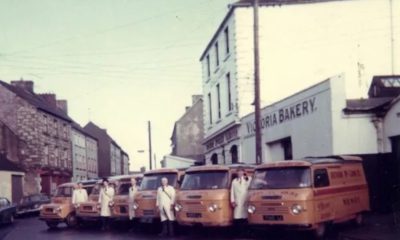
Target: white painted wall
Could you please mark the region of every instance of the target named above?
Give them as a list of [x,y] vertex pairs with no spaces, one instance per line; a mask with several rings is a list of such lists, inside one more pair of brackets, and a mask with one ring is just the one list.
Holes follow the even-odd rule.
[[394,102],[390,110],[389,110],[384,118],[383,122],[384,130],[384,141],[385,151],[387,152],[391,152],[392,150],[390,139],[390,137],[399,136],[400,134],[400,102],[398,98],[396,102],[395,100]]
[[12,175],[15,175],[24,176],[24,173],[18,172],[0,171],[0,196],[5,197],[10,201],[12,201]]
[[[337,76],[320,83],[262,109],[261,114],[264,121],[262,125],[266,126],[266,115],[271,119],[276,116],[277,120],[276,124],[271,124],[271,120],[269,127],[264,127],[262,131],[263,137],[263,161],[274,161],[284,159],[282,144],[274,144],[277,141],[285,138],[290,137],[292,142],[293,158],[300,158],[315,155],[330,155],[333,153],[332,130],[332,119],[331,102],[337,100],[330,97],[337,91],[343,91],[337,88],[341,86],[332,82],[337,82],[344,81],[343,76]],[[255,142],[254,131],[251,129],[254,125],[254,114],[250,114],[242,118],[242,125],[240,131],[242,138],[242,160],[250,163],[255,163]],[[291,107],[296,110],[296,117],[281,122],[279,118],[281,112],[290,111]],[[297,116],[297,106],[299,106],[299,113]],[[267,143],[273,144],[268,146]],[[305,107],[303,110],[303,103]]]
[[[393,29],[390,28],[390,0],[351,0],[304,4],[294,4],[260,8],[260,54],[262,106],[274,102],[318,82],[328,76],[343,72],[347,80],[343,94],[351,98],[363,96],[366,92],[373,75],[386,74],[391,74],[392,64],[390,56],[392,48],[391,29],[393,32],[394,74],[400,74],[400,66],[398,58],[400,54],[400,1],[393,0]],[[253,8],[238,7],[227,21],[226,26],[230,28],[231,38],[231,53],[224,63],[224,35],[223,30],[219,33],[216,39],[219,43],[221,66],[216,70],[214,61],[215,57],[214,47],[210,48],[208,52],[211,60],[211,77],[207,78],[206,65],[206,57],[202,60],[203,79],[205,139],[231,122],[240,118],[253,111],[252,103],[254,99],[253,90]],[[219,81],[224,90],[223,80],[227,72],[231,73],[232,85],[235,89],[234,94],[235,109],[233,114],[227,116],[227,112],[222,112],[222,119],[216,123],[217,112],[215,86]],[[213,124],[209,124],[209,112],[207,95],[210,91],[213,95]],[[357,121],[351,120],[346,126],[343,122],[343,127],[358,133],[352,126],[358,126]],[[346,152],[346,148],[335,142],[335,151]],[[222,102],[222,109],[226,109],[226,103]],[[221,99],[226,99],[222,92]],[[360,124],[367,124],[363,119]]]
[[71,132],[72,136],[72,148],[73,170],[73,176],[72,180],[74,181],[78,181],[87,179],[87,163],[86,158],[87,160],[86,145],[86,139],[85,135],[74,129],[73,128]]

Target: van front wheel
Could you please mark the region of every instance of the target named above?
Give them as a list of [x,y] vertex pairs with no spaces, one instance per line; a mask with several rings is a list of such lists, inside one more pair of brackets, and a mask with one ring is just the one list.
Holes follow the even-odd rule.
[[68,215],[66,219],[66,223],[68,227],[75,227],[77,224],[77,218],[75,214],[72,213]]
[[321,239],[325,236],[326,230],[326,223],[319,223],[314,230],[314,232],[313,232],[316,239]]
[[358,226],[362,226],[364,222],[363,215],[362,213],[358,213],[356,216],[356,219],[355,217],[354,221],[357,227]]

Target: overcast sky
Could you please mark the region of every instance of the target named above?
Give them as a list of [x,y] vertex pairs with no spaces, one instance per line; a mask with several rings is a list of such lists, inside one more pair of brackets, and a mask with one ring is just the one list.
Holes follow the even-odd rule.
[[206,45],[227,11],[227,5],[234,0],[161,0],[155,1],[141,0],[0,0],[0,79],[7,82],[21,78],[35,81],[35,92],[54,92],[60,98],[68,99],[70,116],[83,126],[90,120],[107,129],[112,136],[131,156],[131,169],[138,169],[147,163],[147,153],[136,153],[142,149],[147,150],[147,120],[151,120],[153,125],[153,148],[159,161],[163,155],[170,153],[170,138],[174,123],[184,112],[185,106],[191,104],[191,95],[201,93],[201,76],[199,58]]

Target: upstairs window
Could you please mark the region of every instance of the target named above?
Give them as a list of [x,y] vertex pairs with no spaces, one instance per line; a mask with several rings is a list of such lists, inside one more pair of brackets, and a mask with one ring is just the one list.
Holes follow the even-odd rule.
[[231,84],[230,73],[227,73],[226,76],[227,86],[228,106],[228,110],[229,112],[232,111],[233,107],[232,101],[231,88]]
[[224,31],[225,41],[225,45],[226,55],[228,55],[230,51],[229,40],[229,29],[227,26]]
[[211,56],[207,55],[206,60],[207,75],[207,77],[210,77],[211,72],[210,67],[210,57]]
[[209,123],[212,124],[212,104],[211,93],[208,93],[208,101],[209,117]]
[[220,66],[219,65],[219,46],[217,41],[215,44],[215,53],[216,63],[216,67]]
[[221,108],[220,93],[220,85],[218,84],[216,85],[217,91],[217,102],[218,106],[217,104],[218,108],[218,119],[221,119]]

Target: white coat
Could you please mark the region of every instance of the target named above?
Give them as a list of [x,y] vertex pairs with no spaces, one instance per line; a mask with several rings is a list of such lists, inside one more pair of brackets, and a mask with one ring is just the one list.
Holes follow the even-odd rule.
[[132,220],[135,216],[135,210],[133,206],[135,201],[135,194],[137,193],[138,189],[138,187],[137,186],[133,186],[129,188],[129,195],[128,199],[129,205],[129,219]]
[[247,219],[248,214],[247,209],[247,200],[248,188],[250,184],[251,180],[250,176],[247,181],[244,176],[241,178],[237,178],[232,181],[231,188],[231,203],[235,203],[237,205],[234,209],[234,219]]
[[75,204],[80,204],[80,203],[88,201],[88,195],[86,189],[75,189],[73,190],[72,199],[72,204],[77,205]]
[[174,188],[172,186],[168,186],[164,187],[160,186],[157,191],[157,192],[156,206],[158,207],[160,214],[161,221],[165,221],[167,220],[174,221],[175,219],[175,215],[173,209],[174,203],[175,205],[175,197],[176,193]]
[[111,201],[112,203],[115,192],[113,187],[108,186],[107,188],[103,187],[100,191],[98,201],[100,204],[100,216],[105,217],[110,217],[111,215],[110,203]]

